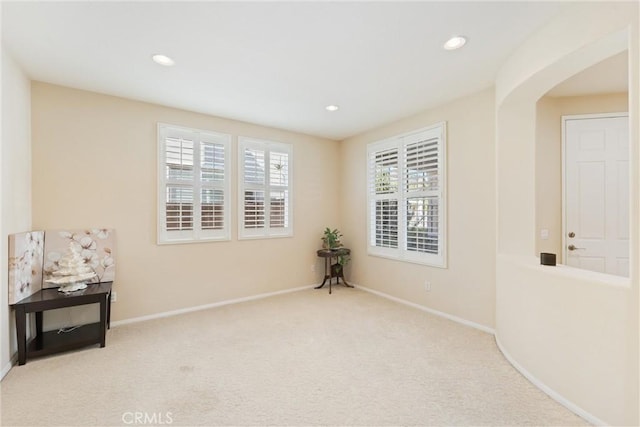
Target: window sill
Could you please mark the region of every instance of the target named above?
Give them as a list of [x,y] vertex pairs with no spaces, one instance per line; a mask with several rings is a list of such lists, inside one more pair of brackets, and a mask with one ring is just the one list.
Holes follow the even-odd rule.
[[290,238],[294,237],[292,232],[291,234],[273,235],[249,236],[238,236],[238,240],[258,240],[271,239]]
[[158,241],[155,243],[159,246],[173,245],[190,244],[210,243],[215,242],[226,242],[231,241],[231,237],[225,237],[221,238],[195,239],[168,240],[162,241]]
[[409,258],[402,258],[389,255],[382,254],[375,252],[368,250],[368,255],[371,256],[400,262],[420,265],[430,267],[442,269],[447,269],[448,267],[446,260],[441,263],[433,263],[425,262]]

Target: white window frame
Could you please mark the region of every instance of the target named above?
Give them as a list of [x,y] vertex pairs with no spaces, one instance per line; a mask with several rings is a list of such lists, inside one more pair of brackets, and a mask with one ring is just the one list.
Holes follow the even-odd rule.
[[[230,241],[231,219],[230,210],[231,202],[230,177],[231,155],[231,135],[212,131],[196,129],[162,123],[158,123],[157,127],[158,143],[158,159],[157,170],[158,182],[157,205],[157,241],[158,245],[220,241]],[[177,185],[193,188],[193,226],[191,230],[166,230],[166,191],[167,185]],[[183,137],[194,141],[193,180],[172,180],[166,177],[166,157],[165,140],[170,137]],[[223,182],[208,182],[201,179],[200,147],[202,142],[218,144],[224,146],[224,175]],[[224,199],[223,212],[223,228],[212,230],[202,229],[201,222],[201,192],[203,188],[222,190]]]
[[[247,137],[239,136],[238,142],[238,240],[289,237],[293,237],[293,145],[289,144]],[[264,207],[265,211],[264,226],[259,228],[244,228],[245,213],[244,190],[251,190],[264,191],[265,197]],[[265,159],[264,184],[245,183],[245,163],[244,152],[246,148],[264,151]],[[278,190],[288,191],[288,202],[286,210],[287,222],[287,227],[270,227],[270,203],[266,202],[269,192]],[[271,155],[273,151],[288,154],[287,186],[275,186],[270,184],[270,165]]]
[[[447,268],[447,223],[446,140],[446,122],[441,122],[434,125],[368,144],[367,150],[367,246],[369,255],[443,268]],[[406,206],[407,198],[416,197],[438,197],[438,250],[437,254],[407,250],[407,211]],[[410,144],[426,139],[438,138],[438,190],[409,192],[404,177],[406,171],[405,167],[404,150]],[[398,248],[376,246],[376,217],[375,202],[382,199],[397,200],[398,210]],[[390,149],[396,149],[398,158],[398,183],[397,190],[386,194],[376,194],[375,185],[375,154]]]

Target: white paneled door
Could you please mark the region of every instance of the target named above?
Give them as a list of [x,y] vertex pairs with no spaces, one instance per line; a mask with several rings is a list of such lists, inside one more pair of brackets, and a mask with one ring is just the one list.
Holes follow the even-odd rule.
[[629,273],[629,150],[628,117],[622,114],[617,115],[579,116],[564,116],[565,172],[564,210],[565,216],[564,241],[564,260],[567,265],[604,273],[628,277]]

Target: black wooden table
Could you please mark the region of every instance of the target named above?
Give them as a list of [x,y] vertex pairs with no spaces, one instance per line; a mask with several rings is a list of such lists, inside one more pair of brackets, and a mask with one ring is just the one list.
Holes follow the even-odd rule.
[[[336,277],[336,284],[340,283],[340,278],[341,278],[345,286],[353,288],[353,286],[347,283],[344,277],[344,267],[338,263],[338,258],[341,256],[348,256],[350,253],[350,249],[346,248],[339,248],[335,249],[322,249],[317,251],[317,256],[325,259],[325,275],[322,284],[313,289],[319,289],[323,287],[328,279],[329,281],[329,292],[331,295],[332,278]],[[336,258],[336,264],[331,264],[332,258]]]
[[[106,331],[110,324],[110,302],[112,282],[104,282],[99,284],[89,284],[86,289],[66,294],[58,291],[57,288],[43,289],[26,298],[11,305],[15,310],[19,365],[24,365],[28,358],[46,355],[97,344],[104,348],[106,344]],[[43,332],[43,312],[48,310],[89,304],[100,303],[100,322],[82,325],[65,332],[56,330]],[[27,344],[26,318],[28,313],[35,313],[36,334]]]

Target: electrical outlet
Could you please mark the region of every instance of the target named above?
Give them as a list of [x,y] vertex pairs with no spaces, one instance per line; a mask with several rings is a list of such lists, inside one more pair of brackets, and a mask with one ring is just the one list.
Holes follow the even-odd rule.
[[431,282],[427,280],[428,281],[425,281],[424,285],[425,291],[429,292],[430,290],[431,292]]
[[313,264],[311,266],[311,272],[314,272],[315,274],[316,270],[316,266],[317,265]]
[[549,230],[547,229],[541,229],[540,234],[541,239],[544,240],[548,240],[549,238]]
[[117,300],[117,293],[114,291],[112,291],[111,294],[111,302],[116,302]]

